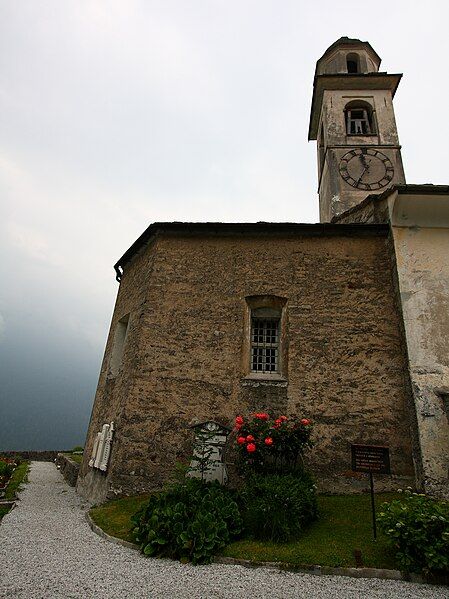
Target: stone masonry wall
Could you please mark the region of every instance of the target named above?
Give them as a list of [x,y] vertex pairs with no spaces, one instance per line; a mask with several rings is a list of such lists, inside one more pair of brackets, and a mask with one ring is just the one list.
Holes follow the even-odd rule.
[[57,453],[56,464],[59,468],[66,482],[71,486],[75,488],[79,471],[79,464],[71,459],[68,455],[64,455],[63,453]]
[[[192,435],[189,423],[211,419],[231,425],[236,414],[260,410],[300,414],[315,421],[315,446],[308,459],[323,491],[358,491],[366,486],[365,476],[355,477],[350,471],[350,443],[370,443],[390,446],[393,477],[382,477],[379,488],[391,488],[414,481],[405,362],[398,314],[395,307],[389,250],[385,231],[373,236],[362,231],[357,235],[228,236],[160,235],[126,266],[116,305],[84,454],[89,457],[94,435],[105,421],[115,420],[116,428],[108,474],[93,472],[84,462],[77,487],[85,496],[99,500],[116,495],[134,493],[162,486],[178,460],[187,459],[192,450]],[[259,381],[246,378],[248,361],[245,324],[246,296],[275,295],[286,299],[286,381]],[[130,323],[121,372],[113,380],[107,377],[114,328],[119,318],[130,312]]]

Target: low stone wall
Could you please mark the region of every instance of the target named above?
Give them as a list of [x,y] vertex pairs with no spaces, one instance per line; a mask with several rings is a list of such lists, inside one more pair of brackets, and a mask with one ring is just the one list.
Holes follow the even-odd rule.
[[8,457],[20,456],[23,460],[38,461],[55,461],[59,451],[53,451],[47,450],[45,451],[1,451],[0,456]]
[[69,456],[58,452],[56,459],[56,465],[59,466],[61,472],[64,478],[69,485],[75,487],[77,481],[80,465],[72,460]]

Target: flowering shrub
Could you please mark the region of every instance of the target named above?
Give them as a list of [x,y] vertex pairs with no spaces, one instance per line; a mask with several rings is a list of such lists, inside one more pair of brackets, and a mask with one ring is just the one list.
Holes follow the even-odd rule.
[[285,542],[298,537],[305,527],[317,518],[317,503],[315,486],[310,475],[303,471],[298,471],[294,474],[281,475],[275,474],[266,474],[262,475],[254,473],[249,475],[240,494],[240,501],[245,532],[256,539],[277,542]]
[[408,571],[430,573],[449,573],[449,501],[438,501],[422,494],[413,493],[407,489],[402,500],[395,500],[390,503],[383,504],[382,510],[377,517],[382,530],[396,550],[396,557],[401,567]]
[[290,472],[296,469],[301,462],[305,449],[312,446],[311,436],[312,424],[309,419],[282,415],[274,419],[264,412],[252,414],[248,419],[240,415],[235,418],[236,443],[241,465],[244,470],[260,472]]

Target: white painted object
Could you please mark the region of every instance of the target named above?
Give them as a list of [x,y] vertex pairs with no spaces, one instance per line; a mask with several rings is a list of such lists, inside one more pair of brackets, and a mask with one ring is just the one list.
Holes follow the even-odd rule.
[[114,430],[114,424],[112,421],[111,424],[104,424],[101,431],[97,433],[94,444],[89,465],[91,467],[96,468],[102,471],[106,471],[107,469],[110,456],[111,447]]
[[109,424],[104,424],[102,428],[101,435],[99,441],[96,458],[95,461],[95,468],[100,468],[100,466],[102,462],[104,451],[105,443],[109,428]]
[[[209,421],[193,427],[195,430],[195,443],[190,467],[191,469],[188,475],[195,478],[202,478],[206,481],[212,481],[216,480],[222,484],[227,484],[228,476],[226,465],[224,461],[224,452],[226,443],[230,430],[213,421]],[[209,452],[208,463],[208,467],[201,472],[199,459],[204,452]]]
[[101,436],[101,433],[97,433],[95,437],[92,451],[91,458],[89,462],[89,467],[94,467],[95,465],[95,460],[97,453],[99,441],[99,437]]
[[114,430],[114,424],[112,421],[111,424],[104,426],[109,426],[105,436],[103,452],[100,463],[99,469],[106,472],[110,455],[112,439]]

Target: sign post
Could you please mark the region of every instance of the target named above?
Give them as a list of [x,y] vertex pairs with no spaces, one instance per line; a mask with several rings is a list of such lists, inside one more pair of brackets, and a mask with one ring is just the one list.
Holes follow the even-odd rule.
[[390,474],[390,460],[388,447],[371,445],[351,445],[352,470],[356,472],[361,472],[368,473],[370,480],[371,501],[373,530],[373,539],[377,540],[377,532],[374,493],[374,484],[373,473],[382,474]]

